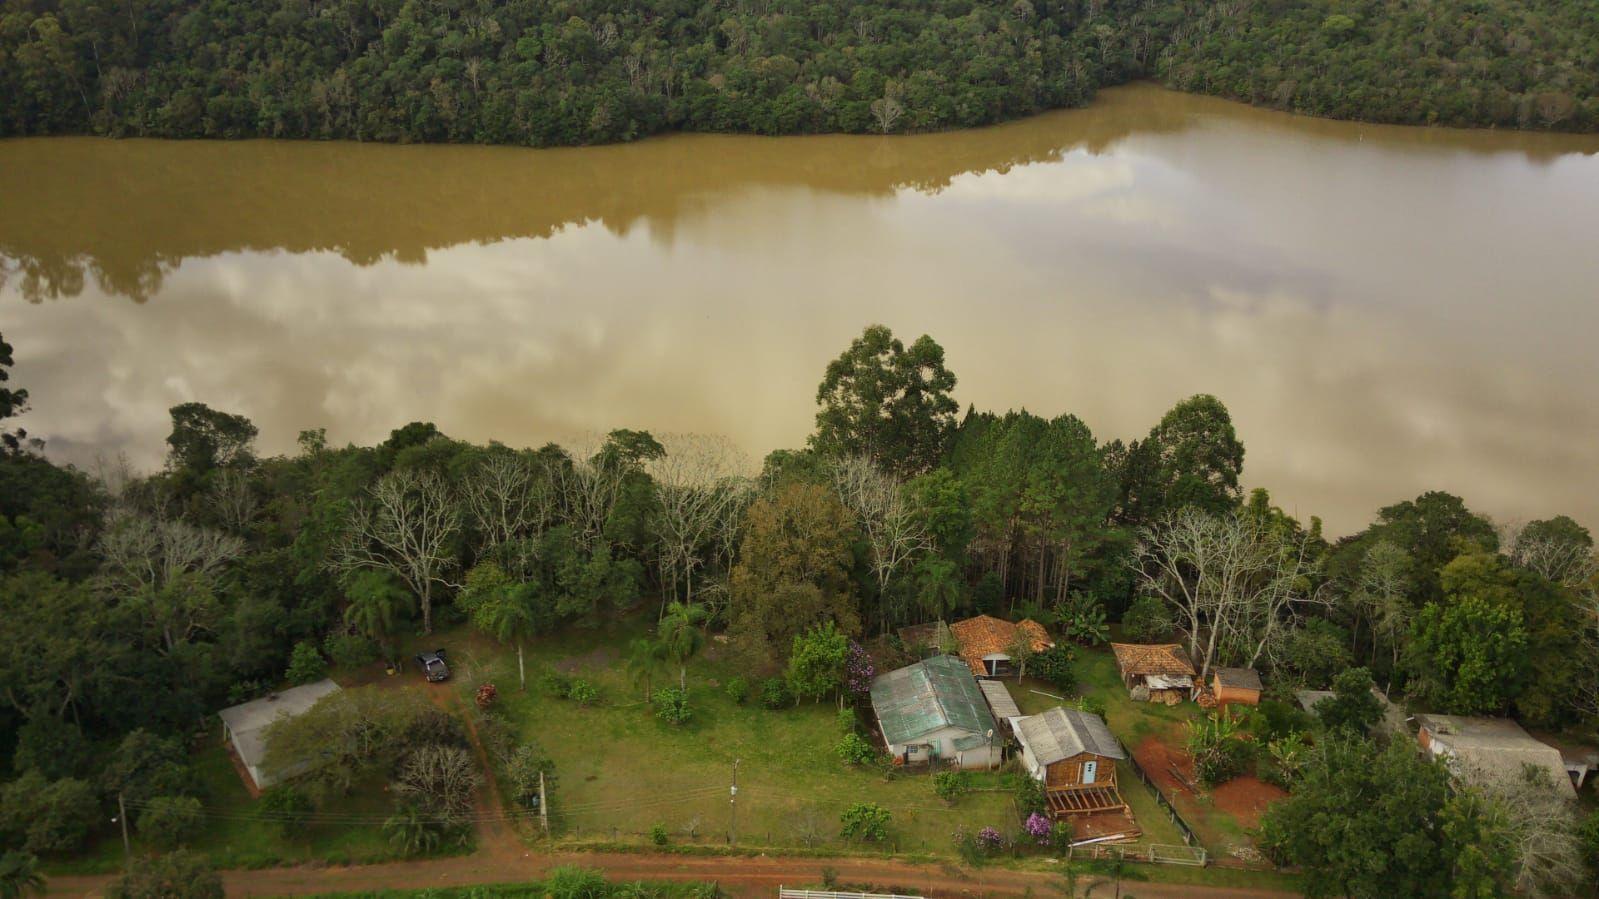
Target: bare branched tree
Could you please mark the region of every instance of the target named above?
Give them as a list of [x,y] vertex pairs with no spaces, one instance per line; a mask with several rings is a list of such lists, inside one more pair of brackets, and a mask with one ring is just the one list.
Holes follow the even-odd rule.
[[411,799],[430,818],[447,827],[470,821],[473,813],[473,798],[482,780],[470,751],[458,746],[428,744],[411,750],[402,762],[394,784],[395,791]]
[[1590,588],[1599,572],[1599,556],[1591,545],[1578,541],[1535,535],[1529,536],[1524,525],[1516,523],[1499,526],[1502,550],[1512,563],[1531,571],[1557,584],[1578,589]]
[[1303,535],[1291,536],[1240,512],[1216,518],[1191,507],[1170,514],[1141,533],[1134,569],[1145,592],[1163,599],[1182,616],[1189,641],[1189,650],[1204,678],[1218,659],[1254,665],[1289,627],[1295,604],[1321,601],[1307,593],[1306,586],[1313,567],[1309,541]]
[[1573,896],[1585,879],[1586,870],[1577,830],[1574,797],[1554,777],[1566,777],[1529,764],[1519,772],[1508,772],[1463,760],[1455,760],[1451,766],[1460,784],[1486,801],[1492,820],[1489,830],[1507,841],[1510,854],[1516,861],[1516,886],[1518,894],[1534,897]]
[[752,489],[748,458],[730,441],[721,437],[687,434],[662,437],[667,454],[650,462],[646,469],[656,483],[659,509],[651,524],[659,544],[658,561],[662,582],[668,597],[676,597],[680,580],[685,588],[687,601],[694,601],[694,572],[710,556],[713,563],[722,557],[720,544],[726,528],[737,526],[729,510],[741,509]]
[[461,525],[460,509],[445,480],[435,473],[414,469],[400,469],[384,475],[371,487],[369,498],[354,505],[342,539],[328,564],[336,572],[367,568],[390,571],[407,584],[419,598],[423,617],[423,633],[431,633],[431,595],[434,585],[456,586],[445,578],[457,563],[451,544]]
[[854,514],[870,548],[870,566],[883,601],[883,626],[888,626],[887,600],[888,587],[895,577],[912,565],[932,547],[922,518],[918,513],[903,484],[894,476],[879,469],[865,457],[853,457],[838,461],[832,468],[832,480],[841,502]]
[[176,581],[180,576],[188,574],[211,578],[220,573],[226,564],[242,554],[245,545],[239,539],[212,529],[194,526],[180,519],[162,518],[140,513],[118,504],[107,513],[99,548],[105,561],[103,573],[108,584],[115,589],[129,592],[156,589]]
[[103,561],[100,586],[119,600],[135,607],[158,634],[167,652],[212,626],[218,613],[214,592],[215,580],[227,564],[244,553],[243,541],[216,530],[195,526],[184,521],[140,512],[120,503],[107,513],[99,545]]
[[221,520],[228,529],[235,533],[243,533],[254,518],[258,505],[248,474],[238,468],[224,468],[216,474],[210,493],[211,502]]
[[579,544],[583,550],[590,551],[603,540],[605,524],[618,501],[623,485],[623,472],[595,463],[598,445],[588,448],[574,448],[572,464],[557,467],[554,471],[554,480],[568,523],[572,526]]
[[463,504],[483,538],[485,549],[492,549],[512,540],[542,532],[553,516],[555,495],[537,463],[509,451],[499,451],[483,456],[462,481]]

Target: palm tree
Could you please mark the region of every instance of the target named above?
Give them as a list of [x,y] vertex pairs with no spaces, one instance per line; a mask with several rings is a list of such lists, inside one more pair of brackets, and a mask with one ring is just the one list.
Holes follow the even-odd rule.
[[376,572],[361,572],[350,579],[346,589],[348,603],[343,616],[344,622],[384,647],[385,655],[391,655],[387,640],[403,612],[408,611],[411,595],[383,574]]
[[680,689],[686,690],[686,662],[702,648],[705,638],[700,625],[708,617],[704,607],[671,601],[658,627],[659,640],[667,656],[680,666]]
[[627,672],[635,685],[642,684],[646,702],[651,695],[651,682],[666,654],[662,642],[646,637],[639,637],[630,642],[626,662]]
[[0,899],[19,899],[27,893],[43,895],[45,883],[43,877],[37,872],[37,858],[31,854],[18,851],[7,851],[0,858]]
[[514,642],[517,652],[520,687],[525,693],[524,641],[534,635],[537,629],[537,616],[526,592],[521,590],[507,590],[499,597],[479,607],[473,617],[474,624],[501,642]]

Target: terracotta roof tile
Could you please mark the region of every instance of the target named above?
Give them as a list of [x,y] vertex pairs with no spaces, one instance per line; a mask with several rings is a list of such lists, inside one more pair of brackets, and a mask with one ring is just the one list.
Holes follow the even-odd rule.
[[1197,673],[1186,652],[1180,644],[1127,644],[1111,643],[1119,668],[1124,677],[1128,675],[1141,676],[1153,675],[1164,676],[1193,676]]
[[1017,641],[1019,632],[1028,635],[1035,653],[1050,648],[1053,644],[1043,626],[1029,618],[1015,624],[986,614],[949,624],[949,631],[959,645],[959,653],[976,674],[987,675],[983,656],[994,654],[1006,654]]

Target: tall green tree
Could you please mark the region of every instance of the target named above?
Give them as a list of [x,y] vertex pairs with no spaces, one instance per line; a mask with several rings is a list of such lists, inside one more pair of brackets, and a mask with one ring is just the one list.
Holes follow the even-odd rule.
[[167,439],[170,463],[174,469],[200,474],[222,467],[251,463],[254,459],[254,442],[259,430],[244,416],[215,410],[202,403],[190,402],[170,408],[172,430]]
[[512,643],[516,647],[520,690],[526,690],[524,643],[539,631],[539,616],[533,602],[530,590],[517,588],[502,591],[497,597],[477,606],[472,615],[472,621],[476,627],[503,643]]
[[1168,511],[1194,506],[1215,516],[1236,508],[1241,498],[1240,478],[1244,459],[1244,448],[1237,436],[1228,410],[1217,397],[1202,394],[1186,399],[1167,412],[1144,440],[1130,447],[1124,462],[1122,516],[1131,525],[1154,521]]
[[1398,740],[1385,750],[1363,740],[1334,737],[1316,742],[1291,795],[1269,807],[1261,820],[1261,845],[1278,862],[1297,865],[1306,869],[1305,890],[1310,897],[1347,897],[1377,899],[1390,896],[1447,897],[1452,863],[1439,830],[1439,817],[1450,796],[1449,775],[1441,763],[1422,759],[1411,747]]
[[[25,389],[5,387],[10,378],[10,369],[14,364],[13,349],[0,333],[0,422],[23,413],[28,409],[28,393]],[[26,436],[25,431],[9,432],[0,431],[0,452],[14,452],[20,448],[20,440]]]
[[932,469],[938,464],[953,429],[958,406],[950,395],[957,379],[945,366],[943,348],[925,334],[908,348],[884,325],[872,325],[837,359],[829,363],[817,391],[816,433],[811,438],[811,447],[827,456],[864,456],[884,470],[907,478]]
[[390,641],[396,626],[414,607],[414,598],[387,572],[372,570],[359,570],[349,573],[346,585],[347,604],[343,614],[344,622],[392,653]]

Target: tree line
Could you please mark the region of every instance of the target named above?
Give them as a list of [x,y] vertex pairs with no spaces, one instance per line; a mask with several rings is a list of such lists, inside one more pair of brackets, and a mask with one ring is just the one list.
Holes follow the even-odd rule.
[[[183,798],[197,793],[180,744],[222,706],[261,695],[281,682],[319,676],[327,661],[354,666],[394,655],[399,636],[469,622],[508,644],[627,613],[654,616],[680,667],[706,628],[723,631],[752,674],[805,666],[791,656],[818,632],[835,648],[871,641],[894,645],[900,626],[980,613],[1033,617],[1065,635],[1103,639],[1106,620],[1119,620],[1132,639],[1184,641],[1202,671],[1229,664],[1258,667],[1277,691],[1327,687],[1348,668],[1430,710],[1464,714],[1509,714],[1540,727],[1590,732],[1599,721],[1599,566],[1590,532],[1566,515],[1506,527],[1471,511],[1458,496],[1436,491],[1382,508],[1368,528],[1336,541],[1274,506],[1266,490],[1243,490],[1244,447],[1221,400],[1203,394],[1178,403],[1137,440],[1100,439],[1076,416],[959,410],[943,349],[927,335],[907,344],[879,324],[868,328],[823,371],[814,433],[805,447],[773,451],[758,466],[721,438],[618,429],[586,446],[510,447],[453,440],[429,423],[405,424],[376,446],[331,446],[322,430],[302,431],[295,453],[261,458],[249,419],[195,402],[172,407],[167,465],[157,473],[87,472],[51,463],[27,434],[9,431],[0,458],[0,607],[14,651],[0,656],[0,835],[31,853],[69,852],[83,844],[110,797]],[[28,395],[0,377],[0,414],[24,414]],[[10,348],[0,342],[0,375],[9,375]]]
[[393,0],[194,4],[185,0],[6,0],[0,12],[0,136],[51,134],[225,138],[262,137],[558,145],[612,142],[677,130],[771,134],[920,131],[975,126],[1089,101],[1097,87],[1154,76],[1176,87],[1314,114],[1371,121],[1592,131],[1599,123],[1594,56],[1599,30],[1590,5],[1577,0],[1446,0],[1423,7],[1375,0],[1199,3],[1188,0],[1055,0],[817,3],[782,0],[696,4],[667,0],[621,5],[594,0],[404,3]]

